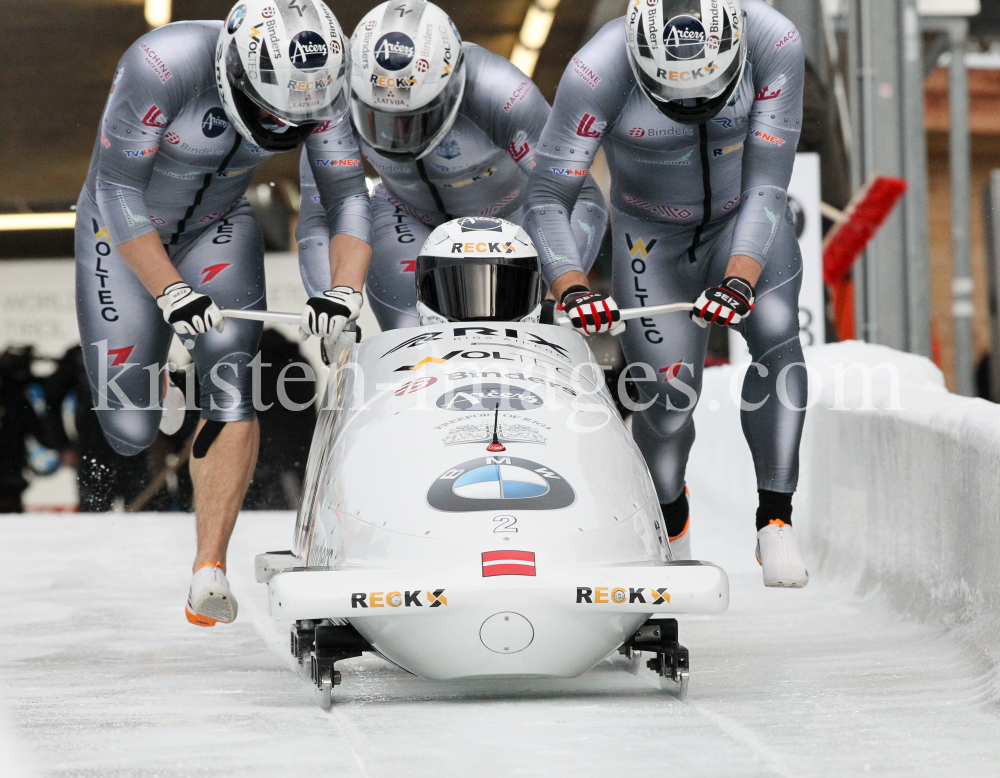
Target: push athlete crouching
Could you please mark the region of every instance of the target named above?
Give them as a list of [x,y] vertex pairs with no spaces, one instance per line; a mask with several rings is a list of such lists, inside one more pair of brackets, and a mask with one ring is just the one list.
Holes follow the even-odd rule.
[[168,349],[175,332],[192,353],[201,387],[201,420],[190,460],[199,540],[186,612],[191,623],[207,626],[236,619],[237,605],[225,576],[226,548],[256,463],[259,434],[252,398],[250,363],[257,351],[261,324],[239,320],[223,321],[219,308],[266,309],[261,228],[243,195],[258,166],[278,152],[291,151],[304,141],[308,158],[345,162],[317,168],[316,184],[331,235],[327,255],[330,284],[314,293],[303,311],[303,330],[314,335],[335,334],[359,313],[371,242],[370,202],[341,90],[345,71],[345,42],[335,17],[320,0],[245,0],[232,9],[226,22],[181,22],[155,29],[134,43],[120,61],[101,122],[88,176],[77,206],[76,236],[78,318],[87,372],[101,426],[110,445],[121,454],[135,455],[153,443],[161,423]]
[[[406,0],[376,5],[360,22],[351,39],[350,108],[363,154],[382,179],[371,197],[374,226],[374,257],[367,280],[369,301],[383,331],[419,324],[414,276],[419,250],[434,228],[456,217],[498,216],[521,224],[523,193],[541,131],[551,110],[534,83],[507,60],[476,45],[462,41],[451,19],[437,6],[424,0]],[[297,234],[301,272],[307,289],[324,288],[329,281],[323,257],[329,234],[314,179],[322,162],[301,158],[302,199]],[[591,177],[587,176],[569,207],[575,254],[587,270],[595,260],[606,229],[607,214],[603,196]]]
[[[804,60],[798,33],[785,17],[759,0],[649,0],[631,7],[628,16],[609,23],[575,56],[562,77],[528,185],[525,227],[542,253],[547,281],[574,321],[591,331],[622,330],[615,299],[636,307],[691,301],[697,305],[691,319],[671,314],[630,321],[622,340],[642,409],[633,416],[633,435],[653,474],[675,558],[691,556],[685,468],[694,437],[693,411],[700,391],[710,323],[737,328],[747,341],[754,363],[743,384],[742,428],[754,460],[758,485],[757,552],[766,585],[802,587],[809,580],[791,524],[792,495],[796,489],[807,380],[799,338],[798,305],[802,263],[787,204],[787,191],[801,127]],[[579,190],[579,180],[559,174],[568,164],[585,171],[603,144],[612,178],[613,299],[590,292],[565,217]],[[711,445],[735,446],[736,431]],[[599,131],[591,136],[577,131],[584,124]]]

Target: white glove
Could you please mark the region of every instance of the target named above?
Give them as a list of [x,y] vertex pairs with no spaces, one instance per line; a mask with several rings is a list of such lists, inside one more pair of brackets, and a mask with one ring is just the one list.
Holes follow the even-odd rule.
[[302,315],[300,334],[304,341],[311,336],[338,338],[346,324],[357,319],[363,304],[363,295],[347,286],[339,286],[325,292],[321,296],[309,298]]
[[156,300],[157,304],[162,311],[165,321],[170,324],[177,334],[194,336],[206,332],[213,327],[219,332],[223,331],[225,321],[219,309],[209,296],[194,292],[190,286],[182,282],[177,282],[167,287]]
[[569,288],[563,295],[562,302],[558,309],[564,311],[569,318],[575,330],[585,335],[609,331],[614,336],[620,335],[626,329],[626,323],[620,320],[620,311],[613,298],[600,293],[592,292],[584,286],[578,285]]

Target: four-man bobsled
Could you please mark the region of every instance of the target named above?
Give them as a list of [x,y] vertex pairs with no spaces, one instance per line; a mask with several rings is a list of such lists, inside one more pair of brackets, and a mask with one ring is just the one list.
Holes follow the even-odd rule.
[[577,676],[616,650],[653,652],[652,666],[683,697],[687,682],[687,651],[678,644],[674,613],[719,613],[728,607],[728,580],[721,568],[701,562],[672,562],[656,494],[645,463],[616,410],[600,370],[582,336],[557,326],[520,322],[451,322],[383,333],[356,344],[353,331],[326,345],[332,370],[314,436],[292,551],[263,554],[257,558],[258,580],[268,581],[270,612],[275,619],[293,621],[293,651],[309,662],[325,703],[339,677],[333,662],[371,650],[412,673],[431,679],[489,676]]

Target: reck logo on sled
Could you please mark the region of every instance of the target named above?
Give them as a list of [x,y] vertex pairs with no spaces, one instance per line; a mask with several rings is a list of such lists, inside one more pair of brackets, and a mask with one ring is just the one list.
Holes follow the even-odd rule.
[[645,588],[615,587],[577,587],[576,604],[631,604],[638,603],[643,604],[662,605],[670,603],[670,596],[666,587],[656,588],[650,588],[649,601],[644,594]]
[[[387,607],[391,608],[406,607],[423,607],[424,603],[419,599],[423,590],[409,591],[371,592],[351,593],[351,608],[376,608]],[[433,591],[427,590],[424,596],[430,608],[449,605],[447,599],[444,595],[445,589],[441,588]]]

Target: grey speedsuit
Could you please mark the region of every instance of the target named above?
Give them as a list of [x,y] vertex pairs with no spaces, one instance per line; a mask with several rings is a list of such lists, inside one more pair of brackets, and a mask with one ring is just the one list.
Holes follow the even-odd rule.
[[[114,247],[155,230],[182,278],[196,291],[210,295],[220,308],[266,309],[262,234],[244,194],[258,166],[273,155],[242,138],[230,124],[217,95],[214,55],[221,22],[181,22],[156,29],[137,40],[120,60],[101,123],[86,182],[78,200],[75,245],[77,264],[77,311],[84,358],[101,426],[110,444],[121,454],[135,454],[149,446],[158,434],[164,368],[173,332],[150,295]],[[257,350],[261,324],[229,319],[222,334],[213,330],[196,338],[191,351],[200,381],[202,418],[220,421],[247,421],[254,418],[249,364]],[[340,116],[310,137],[305,146],[309,158],[336,161],[316,176],[329,230],[371,242],[370,208],[359,153],[340,97]]]
[[[524,184],[531,169],[538,139],[550,110],[537,87],[510,62],[473,44],[463,43],[467,85],[453,129],[423,158],[414,162],[390,159],[361,142],[362,153],[382,179],[371,198],[374,229],[373,255],[366,283],[369,300],[383,330],[416,325],[414,269],[420,248],[434,227],[459,216],[490,215],[521,223]],[[316,166],[303,156],[300,166],[302,195],[297,233],[301,273],[311,295],[329,288],[329,267],[325,260],[328,235],[313,178]],[[603,197],[590,177],[577,197],[574,193],[571,235],[582,262],[588,269],[595,260],[606,229],[607,212]]]
[[[729,105],[711,121],[693,126],[676,123],[660,113],[637,85],[628,58],[623,17],[606,25],[572,60],[564,73],[535,158],[536,164],[528,184],[525,225],[544,258],[546,281],[582,267],[566,218],[599,146],[605,149],[612,179],[611,206],[615,299],[622,309],[693,300],[707,287],[722,282],[730,255],[749,255],[764,268],[756,287],[756,307],[739,327],[755,362],[743,384],[742,425],[755,462],[759,489],[794,493],[798,474],[798,456],[808,382],[799,340],[797,299],[801,282],[801,258],[788,210],[786,194],[801,126],[804,61],[798,33],[786,18],[759,0],[744,0],[748,59],[741,83]],[[633,435],[650,466],[661,502],[674,502],[684,487],[684,471],[694,436],[692,416],[700,389],[709,331],[698,327],[683,313],[631,320],[622,339],[627,361],[648,366],[631,368],[637,386],[644,409],[633,417]]]

